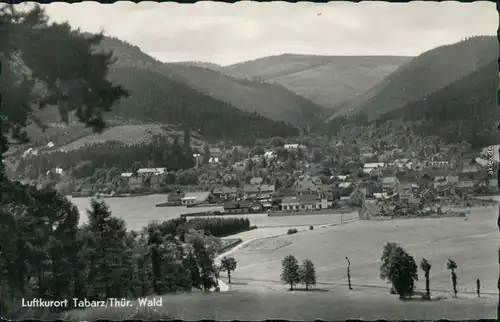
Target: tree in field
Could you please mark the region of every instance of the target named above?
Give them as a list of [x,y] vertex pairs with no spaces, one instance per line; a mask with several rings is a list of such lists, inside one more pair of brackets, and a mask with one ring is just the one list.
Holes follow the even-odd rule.
[[348,284],[349,290],[352,290],[351,279],[350,270],[350,266],[351,264],[349,259],[347,258],[349,257],[345,257],[345,260],[346,258],[348,264],[347,269]]
[[422,259],[420,263],[420,268],[424,271],[425,275],[426,285],[426,298],[428,299],[432,298],[430,296],[430,271],[432,267],[432,266],[428,261],[427,259],[423,258]]
[[455,272],[455,271],[458,267],[458,265],[453,260],[449,259],[448,260],[447,265],[447,269],[451,271],[451,277],[454,295],[454,297],[457,297],[457,276]]
[[479,277],[476,281],[477,290],[476,293],[477,291],[477,296],[480,297],[480,291],[481,283],[480,285],[480,280]]
[[384,249],[382,259],[381,257],[383,263],[380,269],[380,273],[381,279],[389,281],[391,283],[394,290],[399,295],[401,299],[412,296],[414,291],[415,283],[418,279],[417,265],[413,257],[406,252],[400,245],[393,243],[387,243]]
[[301,283],[305,285],[306,289],[306,292],[309,288],[309,285],[316,285],[316,274],[313,262],[307,259],[305,259],[299,269],[299,279]]
[[221,269],[222,271],[226,271],[228,275],[228,281],[230,285],[231,283],[231,272],[235,270],[237,266],[237,261],[232,257],[223,257],[221,261]]
[[[389,277],[390,263],[389,261],[391,252],[396,248],[400,246],[396,243],[393,243],[389,242],[384,246],[383,253],[381,259],[382,263],[380,269],[380,278],[383,280],[387,280]],[[395,292],[393,286],[391,289],[391,293]]]
[[281,280],[285,283],[290,285],[290,290],[293,290],[293,286],[299,283],[300,283],[299,266],[297,259],[292,255],[288,255],[283,259],[282,263],[282,267]]

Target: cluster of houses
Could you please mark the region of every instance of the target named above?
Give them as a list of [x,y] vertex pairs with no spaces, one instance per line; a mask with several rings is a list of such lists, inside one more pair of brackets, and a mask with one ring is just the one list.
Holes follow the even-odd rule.
[[[128,191],[137,191],[143,188],[147,187],[153,189],[159,189],[162,184],[167,173],[167,168],[164,167],[160,168],[141,168],[134,172],[125,172],[120,174],[114,185],[115,188],[122,187],[126,187]],[[94,194],[95,190],[94,184],[89,183],[85,183],[80,186],[79,190],[79,194],[83,196],[90,196]]]

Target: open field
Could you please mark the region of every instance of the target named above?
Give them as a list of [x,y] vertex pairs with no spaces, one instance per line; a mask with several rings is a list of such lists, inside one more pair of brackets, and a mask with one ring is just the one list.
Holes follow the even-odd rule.
[[340,321],[353,318],[357,319],[372,320],[380,318],[391,320],[434,320],[438,319],[461,320],[476,320],[482,318],[488,318],[492,319],[496,317],[496,307],[495,300],[491,298],[473,299],[451,299],[430,302],[416,301],[399,301],[396,296],[381,298],[374,298],[357,291],[349,292],[331,291],[311,292],[256,293],[231,291],[227,292],[205,294],[201,293],[163,296],[162,306],[158,308],[154,314],[149,313],[147,308],[137,306],[136,301],[131,302],[132,306],[127,308],[88,309],[81,311],[68,312],[64,318],[69,321],[90,321],[99,319],[122,320],[132,318],[149,320],[166,319],[180,319],[188,321],[211,319],[222,321],[238,320],[255,321],[269,319],[279,319],[312,321],[316,319],[335,321]]
[[[231,254],[238,260],[238,269],[233,274],[233,280],[241,285],[234,285],[235,289],[267,291],[285,289],[280,280],[281,260],[288,254],[294,255],[300,260],[307,258],[315,263],[319,286],[334,289],[340,287],[345,288],[346,278],[346,265],[345,256],[350,257],[352,282],[356,288],[367,288],[380,289],[386,295],[389,287],[379,277],[380,258],[384,244],[388,242],[398,242],[419,262],[422,257],[427,258],[433,266],[431,273],[431,289],[447,292],[451,290],[450,275],[445,266],[448,258],[455,260],[459,267],[457,271],[459,292],[475,292],[476,278],[480,278],[483,292],[497,294],[498,263],[497,254],[500,237],[496,225],[497,209],[492,207],[479,210],[469,215],[468,222],[461,218],[431,219],[414,219],[387,221],[359,221],[337,226],[259,240],[244,245]],[[425,281],[422,275],[417,284],[418,289],[425,288]]]

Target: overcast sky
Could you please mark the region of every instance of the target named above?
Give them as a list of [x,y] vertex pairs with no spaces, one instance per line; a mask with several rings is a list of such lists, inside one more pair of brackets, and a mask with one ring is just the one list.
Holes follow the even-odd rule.
[[90,32],[104,30],[105,34],[117,37],[135,45],[160,61],[204,61],[226,65],[266,56],[285,53],[331,55],[399,55],[414,56],[441,45],[453,43],[471,35],[494,35],[498,26],[498,15],[494,3],[488,2],[460,3],[452,1],[442,2],[413,2],[402,4],[375,2],[352,3],[348,2],[333,2],[324,4],[275,2],[267,3],[242,2],[231,4],[206,1],[189,4],[142,2],[138,4],[123,2],[111,4],[100,4],[93,1],[73,4],[57,3],[43,5],[52,20],[58,22],[68,21],[73,27]]

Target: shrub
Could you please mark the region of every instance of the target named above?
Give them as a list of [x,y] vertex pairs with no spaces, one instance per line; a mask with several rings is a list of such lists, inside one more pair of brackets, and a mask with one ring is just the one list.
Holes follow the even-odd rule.
[[288,235],[297,233],[297,229],[295,228],[291,228],[289,229],[288,229],[287,233]]
[[312,226],[313,225],[309,226],[309,230],[313,230],[315,228]]

